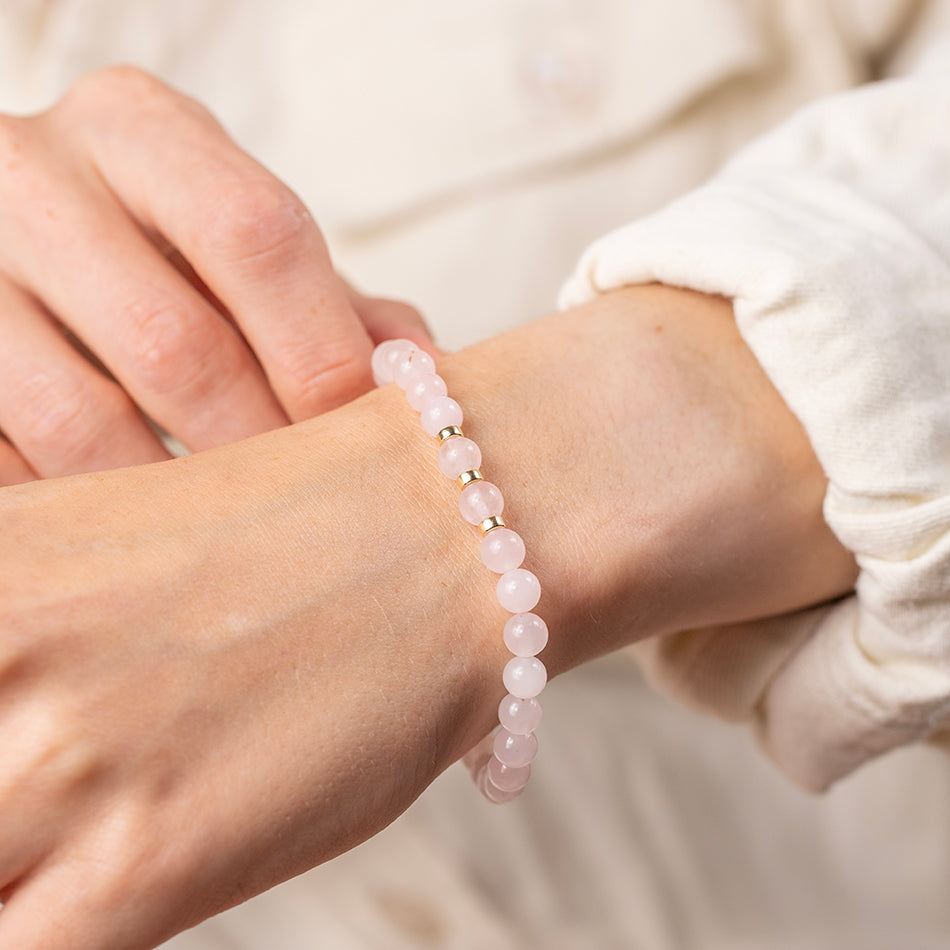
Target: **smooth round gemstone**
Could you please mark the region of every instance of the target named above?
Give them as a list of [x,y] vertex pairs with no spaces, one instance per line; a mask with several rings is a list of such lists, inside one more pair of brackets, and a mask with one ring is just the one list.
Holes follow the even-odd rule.
[[513,768],[521,767],[529,764],[536,756],[538,749],[538,742],[536,736],[532,733],[525,735],[515,735],[502,727],[495,736],[493,746],[494,756],[503,764]]
[[542,651],[548,642],[548,627],[542,618],[533,613],[517,613],[509,618],[505,625],[503,635],[504,642],[509,651],[519,657],[532,657]]
[[405,391],[414,377],[423,373],[432,374],[435,369],[435,363],[432,357],[424,351],[414,347],[408,357],[396,358],[393,363],[393,380]]
[[424,429],[430,436],[437,436],[442,429],[451,426],[461,426],[463,418],[462,409],[455,400],[447,396],[436,396],[425,403],[421,411],[421,422]]
[[411,341],[403,339],[394,339],[382,342],[374,350],[371,360],[371,364],[374,380],[378,387],[394,381],[394,365],[397,360],[406,359],[416,347]]
[[547,680],[547,673],[544,664],[535,657],[524,658],[516,657],[507,662],[503,672],[503,682],[505,687],[512,696],[521,699],[527,699],[535,697],[543,690]]
[[434,372],[422,372],[411,378],[406,389],[407,399],[412,408],[420,411],[429,400],[438,396],[443,396],[447,394],[447,387],[445,381]]
[[451,437],[440,445],[438,453],[438,462],[440,469],[445,476],[452,479],[457,478],[464,472],[478,469],[481,464],[482,456],[478,445],[473,441],[465,437]]
[[463,758],[463,763],[468,770],[473,781],[477,781],[477,775],[486,765],[488,760],[493,754],[493,735],[489,733],[475,746],[467,752]]
[[487,533],[482,540],[480,548],[481,558],[486,567],[494,573],[502,574],[521,566],[525,557],[525,546],[521,537],[514,531],[508,528],[495,528]]
[[[534,574],[524,568],[517,568],[506,572],[499,578],[496,589],[498,602],[507,610],[513,613],[520,613],[532,610],[538,603],[541,592],[540,583]],[[478,524],[477,520],[471,523]]]
[[527,785],[531,772],[530,764],[519,767],[513,767],[502,764],[494,755],[487,764],[487,775],[490,782],[500,791],[509,792],[519,791]]
[[524,735],[535,731],[541,722],[542,714],[542,708],[540,702],[535,698],[522,699],[509,694],[500,702],[498,714],[499,721],[503,727],[513,734]]
[[492,483],[480,479],[469,483],[461,492],[459,498],[459,508],[464,518],[472,525],[476,525],[488,518],[502,513],[504,501],[501,491]]
[[513,791],[505,791],[498,788],[494,784],[489,777],[487,767],[481,770],[476,781],[477,787],[484,797],[490,802],[494,804],[503,804],[511,801],[518,797],[523,791],[525,786]]

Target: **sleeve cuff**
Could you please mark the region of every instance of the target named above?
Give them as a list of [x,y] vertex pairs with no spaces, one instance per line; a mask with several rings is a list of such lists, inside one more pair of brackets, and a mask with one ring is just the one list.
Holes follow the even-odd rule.
[[[830,481],[824,512],[829,525],[856,556],[861,570],[856,595],[809,616],[806,637],[799,616],[784,619],[799,633],[777,639],[774,654],[743,662],[741,640],[733,642],[733,664],[719,664],[720,688],[711,692],[701,664],[682,665],[690,651],[648,648],[652,678],[689,702],[722,714],[753,716],[766,749],[797,782],[813,790],[823,789],[874,755],[934,733],[950,722],[950,202],[950,135],[945,117],[950,109],[950,84],[905,80],[850,93],[813,107],[738,157],[712,182],[659,212],[607,236],[590,247],[562,292],[561,305],[570,307],[621,285],[659,282],[731,298],[740,332],[804,428]],[[743,701],[732,707],[723,699],[730,676]]]

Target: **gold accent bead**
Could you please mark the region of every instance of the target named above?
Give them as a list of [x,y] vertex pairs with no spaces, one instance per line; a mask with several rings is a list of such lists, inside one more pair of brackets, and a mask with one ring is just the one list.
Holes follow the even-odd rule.
[[457,426],[452,425],[444,428],[438,432],[437,436],[440,442],[443,442],[452,437],[458,436],[462,436],[462,430]]
[[483,480],[482,474],[477,469],[464,472],[457,478],[457,480],[461,488],[463,488],[472,482],[479,480]]
[[493,516],[480,522],[478,526],[482,533],[486,534],[495,528],[506,526],[502,516]]

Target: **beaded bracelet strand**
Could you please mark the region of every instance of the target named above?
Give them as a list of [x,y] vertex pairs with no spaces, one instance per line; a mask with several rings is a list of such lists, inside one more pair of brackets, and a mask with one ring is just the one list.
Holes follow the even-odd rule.
[[543,713],[537,697],[546,684],[547,672],[537,655],[547,644],[548,630],[544,621],[532,611],[539,601],[541,590],[537,576],[521,567],[526,554],[524,542],[501,518],[504,500],[499,488],[484,479],[479,469],[482,457],[478,445],[461,433],[462,409],[447,393],[446,383],[435,371],[434,359],[408,340],[388,340],[376,347],[371,361],[376,385],[394,382],[405,391],[410,405],[420,413],[423,430],[439,439],[438,464],[444,476],[456,480],[461,489],[459,506],[464,519],[481,530],[481,559],[488,569],[500,575],[497,585],[497,600],[512,615],[504,626],[504,643],[513,655],[503,671],[503,683],[508,692],[499,706],[500,728],[488,736],[466,755],[464,760],[479,790],[489,801],[500,804],[518,797],[526,786],[538,747],[535,733]]

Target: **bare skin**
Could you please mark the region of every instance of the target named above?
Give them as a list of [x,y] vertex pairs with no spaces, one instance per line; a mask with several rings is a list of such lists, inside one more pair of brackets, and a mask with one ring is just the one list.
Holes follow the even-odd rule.
[[[456,510],[457,489],[437,472],[434,445],[396,387],[386,387],[321,417],[182,460],[24,485],[0,491],[0,777],[0,882],[9,901],[0,914],[0,949],[138,950],[357,844],[391,820],[491,726],[500,694],[502,612],[492,598],[493,579],[477,560],[477,532],[467,530]],[[820,518],[825,481],[803,432],[736,333],[728,302],[667,288],[641,287],[609,294],[579,311],[551,317],[444,359],[439,367],[466,413],[465,431],[484,447],[484,471],[506,494],[506,515],[523,535],[545,591],[540,605],[553,637],[542,658],[553,675],[644,637],[785,611],[837,596],[852,586],[856,567]]]

